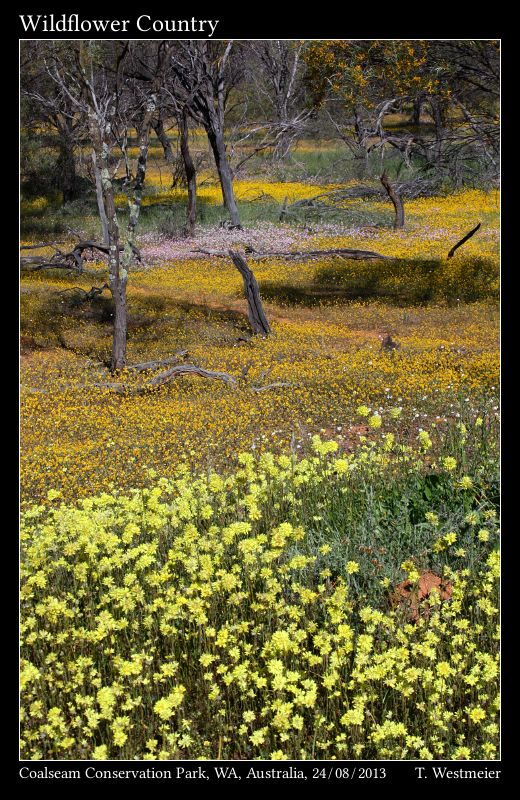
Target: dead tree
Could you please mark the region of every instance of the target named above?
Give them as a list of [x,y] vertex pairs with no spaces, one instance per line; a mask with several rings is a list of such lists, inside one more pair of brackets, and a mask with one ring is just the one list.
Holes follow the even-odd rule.
[[58,158],[55,167],[55,181],[62,193],[64,203],[74,200],[79,196],[78,178],[76,170],[75,150],[83,143],[84,129],[83,120],[77,115],[75,106],[66,93],[62,92],[56,82],[51,79],[39,55],[40,45],[39,41],[21,40],[21,76],[20,90],[23,101],[21,110],[23,127],[28,121],[29,125],[43,125],[46,131],[54,130],[57,135]]
[[244,284],[244,288],[248,304],[248,317],[254,334],[269,335],[271,331],[267,318],[264,311],[260,295],[258,284],[252,271],[248,266],[244,257],[236,251],[228,250],[233,263],[242,276]]
[[196,218],[196,167],[190,151],[188,121],[191,114],[191,105],[194,101],[193,92],[184,92],[172,77],[171,61],[174,57],[174,44],[169,41],[162,41],[156,46],[145,43],[131,70],[135,91],[144,90],[149,96],[154,98],[157,114],[151,124],[163,148],[167,163],[172,167],[173,186],[180,176],[176,174],[179,162],[175,159],[169,139],[164,128],[164,120],[168,115],[176,118],[179,134],[180,154],[188,192],[188,201],[185,234],[190,237],[194,235]]
[[96,197],[102,233],[102,241],[107,244],[109,243],[108,223],[103,196],[103,189],[101,175],[101,171],[98,165],[95,151],[93,148],[92,153],[92,161],[96,191]]
[[391,200],[394,206],[395,214],[394,229],[399,229],[404,227],[404,207],[400,195],[388,179],[386,172],[383,172],[380,179],[382,184]]
[[120,264],[120,235],[115,203],[114,187],[109,169],[109,158],[112,133],[123,79],[123,65],[128,49],[128,44],[124,45],[117,57],[116,63],[115,80],[109,80],[104,69],[99,84],[94,80],[94,60],[89,41],[81,41],[79,45],[77,82],[80,88],[80,99],[79,104],[82,110],[86,110],[88,129],[101,175],[104,208],[108,225],[109,284],[114,303],[114,327],[112,347],[111,367],[113,371],[123,368],[126,362],[127,318],[126,291],[129,270]]
[[269,133],[273,140],[270,144],[263,143],[257,150],[272,146],[274,159],[282,159],[287,156],[294,141],[305,129],[305,125],[311,114],[310,109],[300,109],[304,88],[303,84],[302,53],[305,46],[304,42],[279,40],[250,41],[249,49],[254,58],[250,60],[249,67],[252,81],[256,89],[259,101],[266,104],[270,120]]
[[[131,208],[128,242],[122,246],[115,202],[114,175],[111,152],[118,141],[118,129],[125,111],[126,89],[124,78],[124,69],[130,46],[129,41],[98,41],[80,40],[65,48],[60,42],[46,42],[43,63],[48,76],[58,88],[59,92],[67,97],[74,108],[75,114],[88,131],[89,141],[95,153],[96,165],[101,178],[102,203],[107,223],[107,241],[97,248],[108,254],[109,285],[114,304],[114,322],[111,365],[113,371],[123,368],[126,360],[127,320],[126,291],[129,265],[134,256],[133,231],[135,227],[136,217]],[[78,271],[82,269],[82,254],[75,254],[76,247],[72,252]],[[55,267],[60,258],[50,258],[50,265]]]
[[[154,66],[149,70],[150,78],[143,91],[143,82],[135,82],[129,84],[133,89],[138,106],[144,107],[141,112],[137,127],[138,135],[138,153],[135,179],[129,195],[129,219],[127,229],[127,240],[123,257],[125,267],[129,267],[132,257],[132,250],[134,246],[135,232],[139,217],[147,165],[150,134],[151,129],[154,124],[159,106],[159,94],[163,85],[170,45],[168,41],[161,41],[153,50]],[[130,54],[142,64],[141,53],[134,54],[132,50]]]
[[[157,110],[157,94],[165,61],[165,49],[159,45],[157,52],[157,66],[147,92],[134,93],[132,104],[128,89],[132,87],[125,72],[129,54],[134,46],[127,41],[101,42],[82,40],[66,51],[57,43],[51,43],[51,56],[46,64],[47,74],[74,106],[76,115],[84,121],[95,156],[94,168],[98,173],[98,198],[101,220],[106,220],[106,240],[101,248],[108,254],[109,285],[114,304],[114,326],[111,365],[113,371],[123,368],[126,362],[127,319],[126,292],[129,268],[135,256],[135,232],[139,216],[146,169],[150,128]],[[119,143],[118,130],[122,127],[126,133],[131,120],[137,119],[139,151],[135,180],[127,182],[129,205],[129,217],[126,240],[122,244],[115,203],[114,172],[111,161],[112,149]],[[80,253],[78,268],[82,268]]]

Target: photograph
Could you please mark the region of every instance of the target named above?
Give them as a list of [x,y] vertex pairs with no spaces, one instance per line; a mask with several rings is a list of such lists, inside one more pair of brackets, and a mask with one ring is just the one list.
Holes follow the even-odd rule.
[[19,288],[19,573],[19,774],[24,779],[78,776],[110,777],[110,762],[123,762],[129,778],[367,779],[381,788],[393,762],[406,762],[414,777],[496,779],[501,757],[500,690],[500,176],[501,42],[493,38],[231,38],[212,19],[167,20],[164,14],[128,20],[97,20],[76,14],[21,15],[19,78],[20,283]]

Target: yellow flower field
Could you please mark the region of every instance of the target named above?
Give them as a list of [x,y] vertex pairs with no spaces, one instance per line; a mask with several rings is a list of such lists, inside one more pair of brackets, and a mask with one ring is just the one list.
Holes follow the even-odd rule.
[[[22,758],[147,759],[293,758],[474,759],[496,757],[498,736],[497,541],[496,513],[483,499],[484,474],[476,487],[463,486],[452,470],[440,467],[443,495],[464,513],[479,496],[479,510],[458,523],[458,532],[446,535],[438,568],[452,587],[449,603],[433,591],[415,623],[406,608],[368,601],[369,585],[389,586],[393,558],[410,581],[418,581],[420,563],[402,543],[389,559],[387,547],[366,548],[366,536],[356,542],[355,527],[361,506],[349,511],[348,496],[361,490],[368,479],[377,493],[377,476],[398,482],[399,493],[422,474],[427,443],[422,436],[420,448],[400,445],[386,436],[362,446],[355,456],[337,455],[338,443],[314,437],[309,458],[240,455],[240,470],[222,477],[212,470],[194,479],[180,469],[174,479],[156,478],[152,489],[98,494],[71,506],[60,501],[60,492],[49,491],[46,505],[32,506],[23,514],[22,661]],[[429,552],[441,526],[454,524],[430,512],[423,517],[421,539]],[[460,432],[461,454],[467,437],[478,450],[479,424]],[[347,520],[352,528],[345,539],[332,532]],[[475,533],[484,522],[487,540]]]
[[[500,42],[490,39],[226,40],[214,20],[153,20],[153,28],[195,34],[196,39],[23,39],[20,54],[20,359],[19,758],[23,763],[87,762],[79,771],[23,766],[21,778],[225,779],[392,780],[401,760],[412,779],[502,778],[501,718],[500,225]],[[250,762],[311,762],[296,769],[247,767]],[[468,767],[413,769],[429,762],[476,762]],[[55,19],[37,16],[27,27],[55,29]],[[63,14],[63,27],[88,27],[92,22]],[[147,761],[151,768],[120,770],[116,765]],[[188,765],[154,770],[155,761]]]
[[[91,261],[84,276],[44,271],[23,276],[21,289],[22,665],[22,757],[32,759],[491,759],[499,757],[498,640],[499,530],[497,516],[499,333],[498,198],[495,192],[469,191],[406,202],[406,229],[396,232],[386,223],[367,225],[257,223],[238,232],[209,226],[193,243],[143,232],[139,243],[145,258],[130,272],[128,365],[171,359],[230,374],[235,385],[184,375],[151,392],[146,386],[165,366],[110,377],[106,364],[110,354],[112,322],[108,292],[93,304],[81,304],[79,291],[105,282],[105,264]],[[268,338],[250,336],[241,277],[225,252],[254,245],[254,250],[311,250],[347,247],[379,252],[392,260],[250,258],[273,332]],[[295,202],[333,187],[245,180],[236,182],[237,196],[243,204]],[[168,188],[153,170],[144,208],[183,201],[184,191]],[[424,572],[435,576],[445,589],[413,606]],[[483,228],[449,261],[446,252],[479,220]],[[219,187],[202,185],[199,197],[212,206],[222,202]],[[365,217],[392,214],[384,203],[361,202]],[[39,199],[26,209],[28,214],[48,213]],[[410,603],[395,600],[402,585],[409,586]],[[202,255],[196,247],[222,250],[224,257]],[[388,334],[396,347],[382,346]]]
[[[111,324],[62,310],[58,303],[71,296],[57,292],[105,280],[102,264],[94,265],[99,277],[36,273],[22,280],[22,334],[30,338],[31,348],[22,359],[22,482],[24,499],[44,497],[50,484],[72,498],[116,486],[142,485],[148,468],[155,467],[168,477],[181,459],[193,467],[228,465],[242,449],[286,448],[293,442],[304,448],[309,435],[330,428],[350,428],[353,408],[367,400],[377,406],[387,400],[404,407],[408,423],[453,415],[460,395],[495,395],[498,384],[498,311],[495,298],[498,286],[496,195],[470,190],[450,197],[411,201],[407,205],[409,226],[400,233],[376,228],[347,236],[308,235],[302,248],[361,247],[400,257],[401,261],[341,261],[330,257],[308,261],[270,258],[251,263],[265,299],[274,334],[267,339],[249,339],[241,277],[229,259],[189,255],[168,261],[168,250],[150,248],[151,257],[132,272],[129,287],[129,363],[160,359],[187,349],[186,360],[211,370],[225,371],[238,380],[237,388],[186,376],[149,395],[120,397],[101,384],[108,382],[102,363],[110,351]],[[381,293],[430,292],[440,300],[430,305],[400,307],[382,302],[346,302],[340,293],[352,286],[374,285],[375,279]],[[488,217],[491,222],[450,261],[445,260],[447,241],[453,242],[477,219]],[[447,303],[441,296],[454,285],[456,293],[478,291],[485,298],[467,305],[454,297]],[[381,339],[388,333],[401,345],[391,354],[381,350]],[[434,269],[418,267],[417,258],[439,259]],[[143,379],[130,374],[124,378],[131,387]],[[471,269],[476,259],[487,259],[478,273]],[[233,243],[238,234],[226,233],[229,246],[243,246]],[[447,232],[440,236],[431,234],[443,223]],[[287,188],[280,183],[273,190],[281,197]],[[270,384],[283,384],[261,392],[256,390]],[[316,294],[319,304],[307,301]]]

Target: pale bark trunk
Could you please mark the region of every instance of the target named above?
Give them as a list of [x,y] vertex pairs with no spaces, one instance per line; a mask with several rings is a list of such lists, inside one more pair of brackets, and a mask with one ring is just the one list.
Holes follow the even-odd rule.
[[139,218],[146,172],[149,142],[149,137],[152,119],[154,113],[156,109],[156,96],[153,92],[148,101],[144,115],[139,128],[138,137],[138,153],[136,175],[133,188],[132,199],[129,198],[129,219],[127,229],[128,234],[127,239],[127,246],[125,246],[125,254],[127,250],[130,261],[133,256],[133,251],[135,231]]
[[89,129],[96,156],[96,162],[100,171],[103,205],[107,223],[107,231],[109,251],[109,286],[114,302],[114,322],[111,363],[112,373],[125,367],[126,360],[127,319],[126,302],[126,289],[128,273],[126,268],[120,266],[120,245],[119,226],[117,218],[113,187],[108,165],[109,145],[104,140],[100,123],[93,109],[89,108],[88,117]]
[[95,150],[93,148],[92,153],[92,158],[96,190],[96,196],[99,216],[102,232],[102,242],[109,245],[108,224],[103,197],[103,191],[100,168],[98,166]]
[[[91,60],[86,41],[82,40],[80,44],[80,64],[83,83],[83,91],[87,107],[87,119],[89,132],[96,158],[97,166],[100,172],[104,211],[107,221],[109,256],[109,286],[114,302],[114,322],[111,365],[112,372],[123,369],[126,362],[127,327],[126,292],[128,270],[120,265],[120,235],[115,203],[114,190],[109,168],[111,126],[116,109],[115,92],[112,98],[113,102],[106,117],[100,114],[93,87],[86,76]],[[119,90],[119,73],[115,91]]]
[[123,369],[126,363],[127,323],[126,290],[128,275],[128,270],[120,265],[119,229],[114,198],[113,187],[107,168],[103,165],[102,174],[103,190],[106,213],[108,219],[109,255],[109,284],[114,303],[114,322],[111,367],[112,372]]
[[[113,372],[124,368],[126,364],[127,324],[126,289],[127,279],[120,277],[113,289],[112,287],[112,294],[114,301],[114,325],[111,368]],[[120,271],[125,273],[125,270]]]
[[354,156],[354,174],[357,179],[363,179],[366,175],[368,164],[368,155],[365,140],[365,131],[361,113],[358,108],[355,108],[354,113],[354,123],[356,146]]

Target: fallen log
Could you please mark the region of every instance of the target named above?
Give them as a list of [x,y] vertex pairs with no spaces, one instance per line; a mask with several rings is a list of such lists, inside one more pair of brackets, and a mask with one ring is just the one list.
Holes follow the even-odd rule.
[[456,250],[472,237],[479,229],[481,225],[480,221],[476,226],[452,247],[447,256],[448,259],[452,258]]
[[[373,251],[369,251],[347,248],[334,248],[336,249],[292,251],[274,251],[260,252],[254,251],[248,254],[252,260],[259,260],[270,257],[283,258],[318,258],[324,256],[336,256],[348,259],[381,259],[390,260],[393,258]],[[196,252],[217,257],[227,257],[227,253],[223,251],[210,250],[201,248],[198,248],[190,252]]]
[[[187,364],[181,364],[172,367],[156,376],[152,380],[145,384],[137,387],[131,387],[123,383],[107,382],[96,382],[82,385],[86,388],[87,386],[105,389],[124,395],[143,395],[165,384],[179,376],[186,374],[195,375],[215,380],[219,380],[231,386],[236,386],[236,379],[232,376],[226,373],[214,371],[206,370],[195,365]],[[125,369],[132,369],[132,367],[125,367]],[[81,385],[74,388],[82,388]]]
[[[29,271],[37,271],[45,269],[63,269],[71,271],[83,272],[83,269],[78,268],[78,266],[67,261],[42,261],[41,257],[36,256],[32,257],[24,257],[20,258],[20,268],[25,269],[30,268]],[[34,264],[32,268],[30,266]]]

